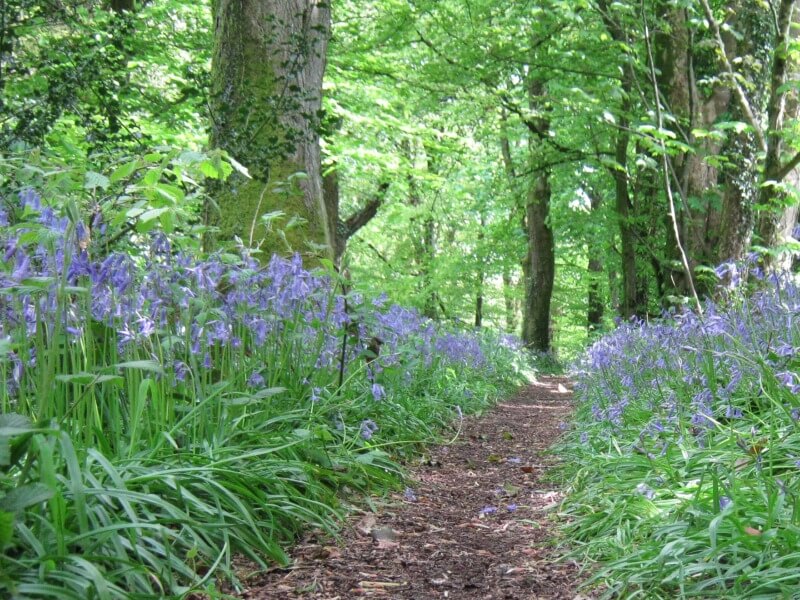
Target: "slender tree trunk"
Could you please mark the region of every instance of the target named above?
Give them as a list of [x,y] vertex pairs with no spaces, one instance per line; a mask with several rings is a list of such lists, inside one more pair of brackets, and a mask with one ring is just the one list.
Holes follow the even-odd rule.
[[[433,262],[435,256],[436,232],[435,224],[432,214],[428,213],[423,215],[420,229],[416,229],[420,220],[415,216],[411,218],[412,230],[411,236],[414,249],[414,261],[418,268],[418,291],[423,300],[422,312],[424,316],[433,319],[437,318],[437,297],[431,281]],[[412,171],[407,174],[408,196],[408,205],[419,209],[422,209],[422,198],[417,179]],[[417,165],[418,157],[416,152],[409,142],[403,142],[403,148],[407,155],[409,163],[412,167]],[[424,156],[425,168],[431,172],[435,172],[434,161],[431,155]]]
[[[588,270],[587,327],[589,335],[601,329],[604,313],[605,304],[601,294],[601,280],[604,269],[601,245],[594,235],[589,238],[588,249]],[[594,216],[598,212],[602,202],[602,196],[593,190],[588,190],[591,202],[591,210]]]
[[620,313],[624,320],[634,316],[641,315],[644,311],[639,298],[639,291],[641,287],[638,280],[638,269],[636,253],[637,242],[633,211],[630,194],[627,165],[628,161],[628,146],[630,141],[628,112],[630,108],[629,101],[624,99],[620,119],[620,129],[617,135],[615,153],[616,167],[611,171],[615,186],[615,204],[619,225],[621,250],[622,294],[620,309]]
[[[526,227],[528,242],[527,265],[523,264],[523,269],[527,272],[523,332],[523,341],[528,348],[547,353],[551,352],[551,304],[555,273],[555,242],[550,220],[551,189],[549,168],[536,165],[543,153],[543,138],[549,130],[551,124],[546,116],[538,116],[525,122],[530,132],[529,143],[531,162],[534,173],[528,192],[526,208]],[[528,82],[529,103],[532,111],[541,112],[540,107],[546,98],[547,91],[543,80],[532,77]]]
[[[797,68],[796,61],[790,61],[789,44],[798,37],[797,27],[800,23],[800,14],[793,0],[781,0],[777,12],[777,33],[771,68],[770,92],[767,107],[768,122],[767,145],[762,181],[758,196],[758,204],[768,208],[759,214],[757,226],[757,233],[761,243],[768,248],[775,248],[790,234],[797,216],[796,200],[792,202],[789,191],[780,185],[786,177],[797,180],[797,168],[787,169],[783,156],[785,145],[782,131],[786,120],[797,119],[800,114],[797,89],[788,94],[784,87],[790,72]],[[796,28],[792,32],[792,22]]]
[[549,218],[551,191],[548,171],[542,170],[537,176],[530,190],[526,209],[529,245],[530,281],[526,296],[527,329],[523,333],[523,340],[527,347],[543,352],[551,352],[551,300],[553,291],[555,270],[555,256],[554,237]]
[[[321,162],[317,119],[321,108],[322,83],[330,25],[330,4],[321,0],[212,0],[215,41],[210,102],[212,121],[210,144],[222,148],[249,170],[250,179],[237,172],[214,192],[215,205],[207,205],[207,221],[218,230],[205,241],[212,246],[240,239],[247,246],[260,246],[266,261],[272,253],[300,252],[313,263],[321,257],[332,258],[336,242],[336,221],[326,205],[322,189]],[[274,229],[284,229],[279,234],[261,219],[264,214],[279,212],[286,216]],[[284,227],[290,220],[294,220],[295,227]]]
[[480,214],[480,229],[477,237],[478,241],[477,263],[478,272],[477,272],[475,312],[474,324],[476,328],[482,327],[484,302],[485,264],[483,253],[483,244],[485,237],[486,218],[484,214]]
[[[614,181],[615,193],[615,205],[619,223],[621,251],[622,295],[620,306],[620,314],[623,319],[646,314],[648,302],[640,295],[648,286],[640,280],[637,258],[637,221],[631,196],[628,167],[628,154],[629,150],[633,85],[636,77],[631,61],[626,59],[622,66],[622,80],[621,84],[622,100],[619,112],[619,128],[615,144],[615,164],[610,173]],[[602,20],[612,39],[620,44],[629,44],[626,34],[619,23],[612,18],[608,0],[598,0]]]
[[[506,330],[513,333],[517,331],[519,302],[514,298],[512,273],[510,267],[504,267],[503,274],[503,291],[505,310]],[[506,116],[501,114],[501,128],[500,146],[509,189],[513,192],[516,188],[516,170],[511,152],[511,148],[506,130]],[[520,262],[523,275],[522,282],[523,290],[527,290],[529,283],[529,258],[527,252]],[[518,216],[519,208],[516,202],[509,211],[509,221],[512,225],[518,218],[521,223],[521,228],[526,234],[527,230],[526,219]]]
[[515,285],[512,279],[510,269],[505,268],[502,275],[503,287],[503,293],[505,313],[505,327],[507,332],[514,333],[517,331],[517,320],[518,304],[515,299],[514,294]]
[[478,288],[476,296],[474,324],[476,328],[482,327],[484,298],[483,294],[484,276],[483,272],[480,272],[478,276]]

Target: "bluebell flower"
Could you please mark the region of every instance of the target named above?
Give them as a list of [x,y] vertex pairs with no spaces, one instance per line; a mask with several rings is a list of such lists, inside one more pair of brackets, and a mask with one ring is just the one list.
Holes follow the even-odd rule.
[[378,425],[374,421],[367,419],[362,421],[360,428],[360,434],[362,438],[366,440],[370,440],[373,436],[375,432],[379,429]]
[[785,386],[790,389],[791,393],[796,394],[800,393],[800,384],[798,381],[796,374],[788,371],[784,371],[775,374],[776,379]]
[[180,361],[175,361],[173,364],[173,370],[175,377],[176,381],[182,382],[185,380],[186,376],[189,371],[189,367],[184,362]]
[[264,386],[265,382],[264,378],[259,371],[253,371],[248,379],[247,385],[254,388],[260,388]]
[[644,482],[638,484],[636,488],[636,492],[641,495],[648,499],[653,499],[655,495],[655,491],[648,486]]

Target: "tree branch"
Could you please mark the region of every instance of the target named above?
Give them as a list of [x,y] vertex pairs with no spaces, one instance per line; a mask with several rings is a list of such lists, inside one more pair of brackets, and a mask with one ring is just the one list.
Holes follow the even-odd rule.
[[344,240],[348,240],[374,217],[385,199],[388,190],[391,185],[387,182],[382,182],[379,186],[375,196],[368,201],[364,206],[347,218],[344,222],[344,227],[342,233]]

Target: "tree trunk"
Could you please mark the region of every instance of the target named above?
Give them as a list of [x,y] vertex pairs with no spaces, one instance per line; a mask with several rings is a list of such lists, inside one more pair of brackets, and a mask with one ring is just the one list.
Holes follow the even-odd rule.
[[617,135],[615,154],[616,166],[612,171],[615,187],[615,204],[619,225],[621,249],[622,295],[620,307],[620,314],[624,320],[635,316],[641,316],[647,310],[642,304],[639,294],[641,287],[639,282],[636,249],[637,244],[633,210],[629,189],[628,170],[628,147],[630,139],[628,115],[629,101],[624,99],[620,121],[620,129]]
[[[528,250],[523,269],[526,274],[525,303],[522,337],[526,347],[545,353],[551,352],[551,302],[554,284],[555,268],[555,252],[554,237],[550,221],[550,209],[551,191],[549,167],[538,166],[537,162],[543,157],[545,143],[542,138],[549,135],[550,124],[548,116],[537,116],[524,120],[529,132],[530,163],[534,172],[528,192],[526,207],[526,228],[528,243]],[[528,82],[528,98],[532,112],[541,114],[541,106],[546,99],[547,92],[544,81],[532,76]]]
[[485,268],[485,260],[483,254],[483,243],[485,239],[486,218],[484,214],[480,214],[480,229],[477,237],[478,241],[477,262],[478,273],[477,271],[475,314],[474,323],[476,328],[482,328],[484,300]]
[[[604,304],[601,292],[601,280],[604,269],[600,244],[594,235],[589,238],[588,249],[588,278],[587,317],[587,328],[590,335],[601,329],[604,313]],[[600,207],[602,200],[602,196],[593,190],[588,190],[591,202],[591,211],[596,214]]]
[[133,12],[135,9],[135,0],[111,0],[110,5],[113,12],[120,13],[124,11]]
[[[330,5],[320,0],[212,0],[215,41],[210,102],[212,119],[210,146],[222,148],[248,169],[251,179],[237,172],[214,191],[215,206],[207,205],[207,222],[217,229],[206,241],[211,246],[230,243],[238,238],[247,246],[261,248],[263,260],[268,260],[272,253],[300,252],[311,264],[323,257],[332,259],[336,242],[336,221],[323,197],[318,122],[321,106],[322,83],[330,25]],[[277,234],[262,218],[266,213],[285,215],[278,226],[284,230]]]
[[[796,88],[789,96],[784,88],[788,76],[797,65],[790,62],[789,47],[793,39],[797,38],[797,28],[800,15],[793,0],[781,0],[777,14],[777,33],[771,68],[770,93],[767,105],[768,124],[767,139],[767,149],[764,164],[763,175],[758,197],[758,204],[767,208],[758,215],[757,232],[761,244],[769,248],[775,248],[791,234],[797,215],[796,200],[792,203],[791,192],[781,185],[786,177],[797,180],[797,169],[788,169],[782,156],[785,147],[782,131],[785,121],[797,119],[800,114]],[[792,22],[796,27],[792,32]]]
[[[615,165],[610,170],[615,189],[615,205],[619,223],[621,249],[622,295],[620,306],[620,314],[623,319],[628,319],[633,316],[643,316],[647,310],[647,301],[640,294],[647,289],[646,283],[640,280],[637,259],[637,224],[630,191],[628,165],[632,102],[631,97],[636,76],[630,58],[623,61],[621,89],[622,98],[619,114],[619,127],[615,144]],[[621,24],[612,19],[608,0],[598,0],[602,20],[612,39],[619,44],[630,45]]]
[[515,284],[512,278],[511,273],[509,268],[504,268],[502,277],[503,285],[503,296],[504,300],[506,331],[514,334],[517,330],[517,319],[518,303],[514,297],[514,291]]
[[549,218],[551,190],[548,170],[541,170],[530,189],[526,208],[529,249],[530,280],[526,292],[526,328],[523,332],[523,341],[527,347],[543,352],[551,352],[551,301],[554,283],[555,267],[555,256],[554,237]]
[[[511,333],[517,332],[517,315],[520,303],[514,298],[512,273],[510,267],[504,267],[503,274],[503,293],[505,309],[506,330]],[[506,116],[504,112],[501,116],[501,131],[500,144],[502,157],[509,188],[513,193],[516,188],[516,170],[511,152],[511,148],[506,130]],[[520,262],[523,276],[521,281],[523,290],[527,290],[529,283],[529,257],[527,252]],[[512,225],[519,217],[520,208],[516,200],[509,212],[509,221]],[[524,216],[520,219],[523,232],[527,232],[526,220]]]

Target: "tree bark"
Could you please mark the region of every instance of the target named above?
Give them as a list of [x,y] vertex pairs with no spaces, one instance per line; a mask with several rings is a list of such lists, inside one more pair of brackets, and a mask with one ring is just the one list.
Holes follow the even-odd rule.
[[[217,229],[206,241],[212,247],[238,238],[247,246],[260,247],[265,261],[275,252],[284,253],[299,252],[312,264],[322,258],[333,258],[336,241],[336,220],[323,198],[318,123],[321,106],[322,84],[330,26],[329,4],[321,0],[213,0],[212,5],[215,41],[210,102],[212,121],[210,145],[224,150],[248,169],[251,179],[237,172],[213,192],[218,210],[212,205],[207,206],[207,222]],[[276,235],[262,219],[264,214],[279,211],[296,223]]]
[[526,210],[529,247],[530,280],[526,292],[526,329],[523,333],[523,341],[527,347],[543,352],[551,352],[551,302],[554,284],[555,268],[555,256],[554,237],[549,218],[551,191],[549,172],[543,169],[536,177],[530,189]]
[[482,212],[480,215],[480,227],[477,238],[478,242],[477,263],[476,290],[476,296],[474,322],[476,328],[482,327],[483,319],[484,295],[485,273],[486,272],[483,245],[485,239],[486,217]]
[[[587,328],[589,335],[601,329],[604,313],[605,304],[601,294],[601,280],[604,269],[601,247],[595,235],[589,238],[588,249],[588,270],[587,319]],[[602,204],[602,196],[593,190],[587,190],[590,197],[592,214],[596,214]]]
[[135,9],[135,0],[111,0],[110,5],[113,12],[120,13],[124,11],[133,12]]
[[537,165],[542,157],[545,142],[543,137],[548,135],[550,125],[549,118],[542,114],[547,92],[544,80],[532,76],[528,82],[528,100],[533,113],[539,112],[541,116],[526,119],[524,123],[529,131],[530,162],[534,173],[528,191],[525,216],[528,250],[523,269],[526,276],[525,301],[522,336],[523,342],[528,348],[546,353],[551,352],[551,304],[555,273],[555,246],[553,232],[550,221],[550,204],[551,198],[550,167]]

